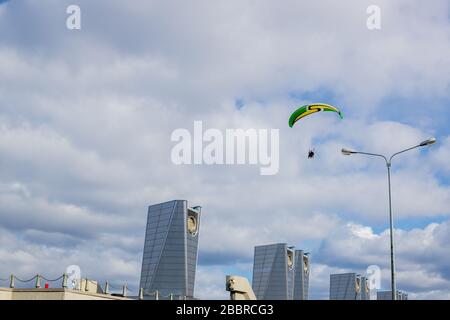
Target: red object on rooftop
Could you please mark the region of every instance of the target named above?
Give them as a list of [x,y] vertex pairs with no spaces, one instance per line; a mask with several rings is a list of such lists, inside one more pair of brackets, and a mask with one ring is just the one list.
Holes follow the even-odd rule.
[[49,284],[47,283],[45,283],[45,289],[48,289],[49,288]]

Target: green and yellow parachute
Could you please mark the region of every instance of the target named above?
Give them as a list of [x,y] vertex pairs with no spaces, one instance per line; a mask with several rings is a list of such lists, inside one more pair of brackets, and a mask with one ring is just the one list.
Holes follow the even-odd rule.
[[292,113],[289,119],[289,126],[292,128],[295,123],[301,119],[311,114],[321,111],[327,111],[334,112],[338,113],[339,116],[342,120],[343,118],[341,111],[337,108],[331,105],[320,103],[312,103],[314,104],[310,104],[302,106]]

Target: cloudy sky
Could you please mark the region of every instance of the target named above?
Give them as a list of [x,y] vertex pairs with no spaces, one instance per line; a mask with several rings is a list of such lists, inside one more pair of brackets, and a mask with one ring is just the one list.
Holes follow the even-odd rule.
[[[450,3],[446,0],[427,2],[415,0],[375,1],[284,1],[282,6],[276,1],[121,1],[1,0],[0,5],[0,279],[13,272],[24,279],[38,273],[57,278],[70,264],[80,265],[83,276],[120,285],[126,281],[133,290],[138,286],[148,205],[173,199],[187,199],[191,205],[203,205],[196,290],[199,298],[228,298],[223,286],[225,274],[240,274],[252,279],[253,246],[283,241],[312,253],[311,298],[327,299],[330,272],[363,272],[373,263],[382,269],[382,286],[389,289],[389,245],[386,168],[381,160],[359,156],[345,157],[339,153],[342,147],[389,154],[436,135],[438,144],[399,156],[393,163],[393,201],[396,229],[398,288],[407,291],[413,299],[450,299]],[[171,133],[179,127],[192,131],[194,119],[203,121],[204,128],[280,129],[280,169],[277,175],[261,176],[258,165],[174,165],[171,160]],[[330,114],[314,115],[292,130],[286,122],[297,105],[317,101],[338,105],[344,112],[344,121]],[[81,7],[81,30],[66,29],[66,8],[73,3]],[[381,8],[381,30],[368,30],[366,8],[373,3]],[[314,160],[305,159],[309,148],[315,148],[317,155]]]

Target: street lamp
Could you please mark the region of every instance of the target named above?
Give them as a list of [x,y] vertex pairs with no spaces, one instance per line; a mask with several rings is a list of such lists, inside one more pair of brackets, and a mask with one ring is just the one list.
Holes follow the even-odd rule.
[[355,151],[343,148],[341,151],[343,155],[361,154],[366,155],[380,157],[385,160],[388,174],[389,203],[390,230],[390,238],[391,272],[391,288],[392,300],[396,300],[396,294],[395,271],[394,248],[393,221],[392,207],[391,192],[391,165],[393,157],[397,155],[416,148],[426,146],[432,145],[436,142],[436,138],[432,137],[417,145],[395,153],[389,157],[389,159],[385,156],[380,154],[370,153]]

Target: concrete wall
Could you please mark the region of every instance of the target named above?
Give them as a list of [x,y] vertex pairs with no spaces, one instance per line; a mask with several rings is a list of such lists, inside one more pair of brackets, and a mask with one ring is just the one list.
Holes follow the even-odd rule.
[[11,290],[6,288],[0,288],[0,300],[11,300]]
[[93,293],[75,290],[58,288],[52,289],[18,289],[0,288],[0,300],[129,300],[126,298],[102,294]]
[[128,298],[118,297],[109,295],[99,294],[90,294],[92,293],[87,294],[75,291],[70,291],[65,293],[64,300],[129,300]]

